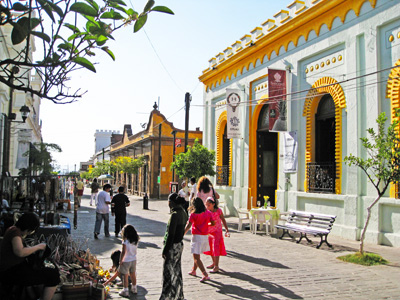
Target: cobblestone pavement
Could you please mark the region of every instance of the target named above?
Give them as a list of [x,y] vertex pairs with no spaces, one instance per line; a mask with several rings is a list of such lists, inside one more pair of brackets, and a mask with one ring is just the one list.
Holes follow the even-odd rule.
[[[228,256],[221,258],[220,265],[222,271],[218,274],[210,274],[211,280],[205,283],[199,283],[200,277],[193,277],[188,275],[193,262],[190,252],[190,235],[185,235],[182,263],[185,299],[348,299],[400,299],[400,249],[367,244],[365,250],[378,253],[391,263],[385,266],[366,267],[339,261],[337,257],[358,250],[358,242],[329,236],[333,250],[324,245],[320,249],[316,249],[316,243],[309,244],[304,241],[298,244],[289,239],[280,240],[275,236],[267,236],[263,234],[254,235],[248,231],[237,231],[237,217],[226,218],[231,232],[231,237],[225,239]],[[135,226],[141,238],[139,246],[137,267],[138,295],[131,294],[130,299],[159,299],[161,291],[162,265],[163,261],[161,255],[163,237],[169,216],[169,211],[166,200],[149,200],[149,210],[143,210],[143,203],[141,198],[130,196],[131,205],[128,209],[127,222]],[[83,195],[82,204],[78,216],[78,230],[72,230],[72,238],[77,239],[88,238],[88,245],[92,253],[96,254],[104,268],[109,268],[111,264],[110,254],[113,250],[121,248],[121,239],[114,237],[114,218],[110,216],[110,229],[111,237],[106,238],[102,229],[98,240],[94,240],[93,233],[95,218],[95,206],[89,206],[89,195]],[[111,288],[111,299],[121,299],[118,288]],[[211,261],[210,257],[203,255],[202,260],[207,266]],[[72,222],[73,214],[65,213]],[[312,238],[317,243],[319,238]]]

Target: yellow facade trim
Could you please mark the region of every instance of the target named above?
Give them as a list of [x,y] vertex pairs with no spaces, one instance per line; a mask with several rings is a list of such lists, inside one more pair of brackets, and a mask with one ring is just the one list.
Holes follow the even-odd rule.
[[279,56],[282,46],[286,52],[291,42],[296,47],[301,37],[308,41],[311,32],[315,32],[318,37],[324,23],[331,31],[334,20],[339,17],[342,23],[345,21],[346,15],[353,10],[358,17],[362,6],[366,1],[374,8],[377,0],[354,0],[350,1],[342,0],[323,0],[304,11],[301,15],[292,18],[280,26],[275,28],[256,41],[257,47],[247,47],[239,52],[236,48],[236,53],[228,59],[217,65],[215,69],[211,68],[199,77],[199,80],[205,84],[207,91],[226,82],[226,79],[232,80],[238,73],[243,74],[244,70],[249,70],[251,65],[255,66],[258,60],[262,64],[267,59],[268,61],[274,52]]
[[[306,118],[306,146],[305,159],[306,165],[315,160],[315,143],[314,145],[315,137],[314,133],[315,123],[315,114],[316,114],[319,102],[323,94],[328,93],[332,96],[335,106],[335,159],[336,169],[335,192],[337,194],[341,194],[342,164],[342,111],[346,106],[346,102],[344,93],[342,87],[338,84],[336,80],[330,77],[323,77],[315,82],[307,95],[303,110],[303,114]],[[307,167],[304,185],[304,190],[307,191],[308,187],[307,182],[308,176]]]
[[[216,158],[216,165],[218,166],[222,166],[223,162],[223,138],[225,127],[227,124],[227,114],[226,110],[221,113],[221,114],[218,119],[216,128],[217,144],[216,151],[217,149]],[[232,173],[233,151],[233,141],[234,140],[230,139],[229,160],[229,186],[233,185],[232,184]]]
[[[398,67],[392,69],[389,75],[389,78],[387,86],[387,98],[389,98],[391,102],[391,122],[396,121],[400,121],[399,117],[395,113],[396,109],[400,109],[400,58],[394,65]],[[390,197],[395,198],[399,191],[397,184],[391,184],[390,189]],[[396,131],[399,136],[400,133],[400,126],[397,126]]]

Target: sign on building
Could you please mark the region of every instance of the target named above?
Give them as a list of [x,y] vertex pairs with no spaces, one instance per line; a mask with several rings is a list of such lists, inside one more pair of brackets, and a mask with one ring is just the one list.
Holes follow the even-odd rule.
[[242,123],[240,111],[240,107],[241,97],[240,99],[241,90],[237,89],[227,89],[226,91],[227,99],[226,97],[227,107],[227,139],[238,138],[242,138],[241,125]]
[[287,113],[286,90],[286,70],[268,69],[268,92],[269,102],[268,100],[269,108],[269,131],[287,131]]

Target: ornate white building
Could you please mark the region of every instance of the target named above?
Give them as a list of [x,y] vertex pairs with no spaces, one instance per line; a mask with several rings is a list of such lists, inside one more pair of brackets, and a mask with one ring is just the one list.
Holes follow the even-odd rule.
[[[216,150],[218,174],[216,184],[230,214],[235,215],[238,208],[256,206],[267,194],[272,204],[282,211],[293,209],[337,215],[337,219],[333,227],[332,234],[352,239],[358,239],[366,218],[366,207],[376,198],[376,192],[363,173],[355,167],[348,167],[344,162],[344,156],[351,154],[366,157],[359,138],[365,137],[367,128],[376,127],[376,120],[381,111],[394,118],[394,109],[400,107],[400,2],[392,0],[296,0],[273,16],[266,15],[266,21],[209,60],[209,66],[199,78],[205,84],[204,101],[204,128],[203,145]],[[367,242],[400,246],[400,203],[398,187],[395,182],[373,211],[366,238]],[[276,98],[272,97],[268,74],[271,70],[282,70],[287,77],[286,84],[287,128],[297,134],[297,154],[298,164],[296,172],[284,172],[285,155],[291,155],[284,151],[285,133],[270,131],[269,123],[275,115]],[[236,89],[242,101],[238,107],[242,139],[227,139],[227,89]]]

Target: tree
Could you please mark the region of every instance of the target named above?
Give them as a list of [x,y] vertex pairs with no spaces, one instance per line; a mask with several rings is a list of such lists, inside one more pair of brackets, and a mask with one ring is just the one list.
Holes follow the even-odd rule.
[[141,156],[137,159],[133,159],[132,157],[128,157],[124,156],[126,157],[117,157],[115,161],[117,169],[122,175],[123,173],[130,174],[137,174],[140,167],[141,168],[144,164],[144,156]]
[[[49,99],[55,103],[70,103],[81,97],[83,93],[79,90],[72,92],[66,84],[74,71],[83,68],[96,72],[95,67],[91,59],[99,51],[104,51],[115,61],[115,56],[107,45],[110,40],[114,40],[112,34],[118,30],[134,23],[134,32],[139,31],[146,23],[149,13],[154,12],[173,13],[170,9],[164,6],[154,6],[155,0],[149,0],[141,13],[136,12],[133,8],[128,8],[123,0],[82,0],[85,2],[78,2],[74,0],[32,0],[19,2],[10,0],[0,1],[0,28],[11,32],[12,51],[10,57],[0,61],[0,82],[13,89],[31,93],[43,98]],[[34,37],[38,38],[41,42],[40,50],[43,54],[38,61],[33,61],[30,49]],[[42,85],[40,90],[33,89],[29,81],[30,73],[32,69],[42,78]]]
[[116,172],[116,164],[112,161],[108,161],[104,160],[106,161],[98,161],[93,169],[91,169],[91,172],[92,178],[99,177],[100,175],[107,174],[111,174],[115,172]]
[[34,143],[34,147],[31,147],[30,150],[22,155],[29,157],[29,164],[28,168],[24,168],[20,170],[19,175],[23,176],[30,175],[34,172],[40,172],[40,175],[51,175],[54,169],[52,165],[54,161],[52,157],[51,152],[62,152],[62,149],[57,144],[45,143],[42,142],[38,143]]
[[[117,171],[121,174],[137,174],[139,170],[144,164],[144,156],[140,156],[137,160],[131,157],[125,156],[120,156],[115,159],[114,162],[116,166]],[[122,179],[122,184],[125,184],[125,176],[123,176]]]
[[198,178],[207,175],[214,176],[216,173],[214,169],[215,163],[215,151],[209,149],[199,143],[197,138],[192,147],[188,146],[187,148],[187,152],[179,154],[175,156],[175,162],[171,163],[170,169],[174,168],[179,178],[189,178],[193,177]]
[[[365,137],[360,139],[364,148],[367,150],[367,159],[357,157],[351,154],[345,157],[344,161],[350,166],[354,164],[362,169],[369,180],[373,185],[378,193],[377,197],[367,208],[367,215],[360,239],[360,246],[359,251],[363,256],[364,252],[364,243],[365,235],[371,216],[371,210],[385,193],[391,182],[392,183],[400,182],[400,147],[399,126],[399,122],[395,120],[390,125],[385,132],[385,123],[387,119],[386,115],[383,111],[378,117],[376,121],[378,126],[377,134],[373,128],[366,129],[371,139]],[[400,117],[400,110],[397,110],[396,115]]]

